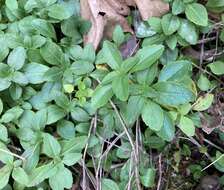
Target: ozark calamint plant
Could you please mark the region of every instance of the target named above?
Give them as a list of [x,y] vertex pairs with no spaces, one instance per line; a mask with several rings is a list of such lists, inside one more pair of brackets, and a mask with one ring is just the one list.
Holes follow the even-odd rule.
[[[114,189],[124,189],[128,182],[128,173],[133,164],[133,153],[131,139],[134,134],[132,130],[142,117],[141,137],[143,145],[141,152],[141,161],[138,168],[141,184],[146,187],[152,187],[155,176],[155,172],[146,152],[149,147],[162,148],[165,143],[173,140],[177,126],[188,136],[193,136],[195,132],[195,126],[199,125],[197,112],[208,108],[200,98],[194,103],[197,97],[196,86],[191,78],[192,72],[192,60],[178,55],[177,42],[181,45],[196,44],[198,37],[196,25],[207,26],[207,20],[201,20],[201,16],[206,17],[207,13],[204,7],[197,3],[174,0],[172,4],[172,13],[165,15],[162,19],[156,18],[151,19],[148,23],[154,31],[154,35],[144,39],[143,44],[136,54],[124,60],[118,48],[127,38],[120,27],[116,27],[113,37],[113,41],[104,41],[101,50],[96,53],[93,47],[89,44],[82,48],[82,36],[88,31],[90,24],[79,17],[79,2],[75,0],[0,0],[0,120],[0,159],[1,163],[0,174],[0,189],[49,189],[59,190],[72,188],[72,184],[79,179],[79,172],[83,167],[90,176],[98,164],[105,170],[105,175],[101,180],[102,190]],[[121,145],[113,147],[111,151],[104,150],[110,142],[119,137]],[[124,163],[122,167],[111,172],[111,166],[120,160]],[[176,16],[185,12],[187,20]],[[203,13],[198,20],[198,15],[194,15],[195,11]],[[169,51],[172,58],[168,60],[166,56]],[[137,185],[133,180],[133,189]],[[214,97],[210,97],[209,105]],[[127,139],[125,135],[129,134]]]

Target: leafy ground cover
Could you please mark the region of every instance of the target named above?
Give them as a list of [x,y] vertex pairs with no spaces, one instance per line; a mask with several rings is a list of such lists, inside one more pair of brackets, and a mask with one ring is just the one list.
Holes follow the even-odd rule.
[[[0,189],[13,189],[17,190],[30,189],[45,190],[49,189],[118,190],[130,189],[185,190],[214,190],[223,189],[224,179],[224,142],[223,115],[224,111],[223,80],[224,69],[223,54],[224,31],[223,0],[198,1],[194,0],[180,0],[152,1],[150,7],[147,1],[130,1],[50,0],[0,0],[0,162]],[[117,7],[124,7],[120,11]]]

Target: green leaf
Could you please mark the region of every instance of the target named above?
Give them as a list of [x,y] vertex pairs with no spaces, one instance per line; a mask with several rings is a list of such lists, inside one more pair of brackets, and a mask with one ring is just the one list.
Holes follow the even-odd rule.
[[4,142],[7,142],[8,140],[8,133],[7,129],[4,125],[0,124],[0,140]]
[[166,43],[171,50],[174,50],[176,48],[177,44],[177,39],[176,35],[174,35],[170,36],[167,40],[166,38]]
[[11,172],[12,169],[10,165],[7,165],[3,166],[0,170],[0,189],[2,189],[8,184],[9,180],[9,179]]
[[55,105],[51,105],[47,107],[47,115],[48,113],[47,123],[48,125],[54,123],[63,118],[66,114],[63,109],[62,109],[59,107]]
[[160,82],[158,83],[157,83],[153,86],[154,88],[157,92],[157,97],[155,97],[155,100],[159,103],[163,105],[174,106],[178,106],[178,105],[187,103],[193,101],[195,97],[194,93],[192,91],[185,87],[180,84],[173,82]]
[[149,25],[150,25],[152,29],[158,33],[161,33],[162,32],[161,19],[162,18],[155,17],[151,17],[151,19],[150,17],[148,21],[147,21]]
[[71,112],[71,116],[73,120],[77,121],[82,122],[88,121],[90,118],[89,114],[83,109],[80,107],[74,107]]
[[56,81],[54,82],[61,80],[61,79],[63,75],[63,70],[61,68],[57,67],[52,67],[48,69],[44,74],[43,80],[50,81],[48,82],[52,82]]
[[223,75],[224,73],[224,62],[222,61],[216,61],[212,63],[208,65],[208,66],[214,74],[219,75]]
[[18,47],[16,48],[10,53],[8,57],[7,62],[9,66],[16,70],[18,70],[22,68],[25,62],[26,56],[26,50],[22,47]]
[[118,47],[124,42],[125,38],[125,37],[124,33],[120,25],[117,25],[114,30],[113,35],[113,40],[116,44]]
[[0,82],[0,91],[2,91],[10,87],[11,83],[9,80],[5,79],[1,79]]
[[130,143],[122,143],[121,147],[120,145],[119,147],[116,151],[116,156],[119,158],[124,159],[128,159],[131,155],[131,149],[132,151]]
[[83,150],[82,149],[86,146],[87,141],[87,137],[85,136],[78,136],[80,137],[75,137],[72,139],[68,141],[63,141],[61,147],[62,145],[62,155],[65,155],[69,153],[79,152]]
[[42,35],[46,37],[50,37],[51,38],[56,39],[56,33],[54,29],[53,25],[45,20],[41,19],[34,19],[31,23],[34,28]]
[[144,98],[140,96],[132,96],[128,99],[128,103],[127,106],[125,110],[125,120],[126,120],[128,124],[133,124],[137,119],[141,113],[143,107],[145,102]]
[[74,137],[75,135],[75,128],[73,123],[69,121],[65,120],[61,120],[57,125],[57,133],[62,137],[66,139],[70,139]]
[[63,110],[68,111],[70,110],[70,106],[71,102],[70,101],[66,95],[62,93],[58,93],[55,98],[55,101],[57,105],[63,109]]
[[136,75],[138,83],[142,84],[146,84],[150,85],[158,75],[158,64],[154,64],[147,69],[137,72]]
[[151,129],[155,131],[160,131],[162,127],[164,118],[164,116],[162,108],[157,104],[149,100],[148,100],[146,104],[143,108],[142,113],[142,118],[146,125]]
[[219,7],[223,7],[224,5],[224,1],[222,0],[208,0],[207,4],[205,5],[208,7],[213,7],[211,8]]
[[185,5],[182,0],[174,0],[172,6],[172,13],[175,15],[177,15],[184,12],[185,10]]
[[128,58],[122,62],[121,67],[121,72],[127,73],[138,63],[139,59],[136,57],[130,57]]
[[84,46],[82,56],[81,54],[81,59],[88,62],[93,63],[95,60],[96,55],[95,54],[95,50],[92,44],[88,44]]
[[183,132],[184,133],[188,136],[190,136],[188,137],[194,136],[195,132],[195,129],[193,121],[187,117],[183,116],[181,116],[180,121],[178,126]]
[[164,15],[161,22],[163,31],[165,34],[166,35],[170,35],[177,31],[180,25],[180,21],[178,17],[174,15],[170,14],[166,14],[165,17]]
[[32,36],[32,40],[31,38],[32,42],[32,49],[36,49],[42,47],[46,42],[46,38],[41,36],[42,35],[36,35]]
[[173,81],[182,79],[182,77],[186,75],[189,71],[191,67],[191,63],[188,61],[182,60],[180,61],[172,62],[165,65],[161,71],[159,75],[159,81],[166,81],[168,80]]
[[91,72],[95,69],[94,68],[93,64],[87,61],[81,60],[79,61],[77,61],[72,64],[70,69],[72,70],[74,74],[79,75],[83,75]]
[[205,95],[198,98],[198,99],[193,106],[193,110],[200,111],[204,111],[208,109],[212,104],[214,99],[214,95],[212,94],[205,94]]
[[1,97],[0,100],[0,116],[2,112],[4,107]]
[[11,96],[13,100],[17,100],[21,98],[22,94],[22,88],[18,85],[14,84],[10,86],[9,90],[10,96]]
[[33,125],[35,130],[39,130],[44,129],[47,122],[47,111],[46,109],[42,109],[42,110],[37,111],[35,115],[34,120],[35,123]]
[[208,14],[206,8],[201,4],[197,3],[193,3],[191,4],[187,4],[186,7],[185,13],[187,17],[189,20],[197,25],[202,26],[207,26],[208,24]]
[[14,82],[21,85],[27,85],[29,82],[27,78],[24,73],[17,71],[13,73],[12,80]]
[[31,173],[32,170],[37,166],[39,159],[40,149],[40,145],[36,145],[38,146],[30,147],[28,149],[27,148],[23,154],[26,158],[26,162],[24,164],[24,168],[27,173]]
[[175,128],[174,123],[172,119],[169,115],[168,113],[164,112],[164,116],[163,125],[160,131],[156,132],[158,133],[156,134],[164,140],[169,142],[172,141],[175,136]]
[[140,178],[142,185],[144,185],[144,186],[149,188],[154,186],[155,184],[156,170],[152,168],[148,168]]
[[2,163],[11,165],[12,164],[14,159],[11,152],[10,151],[5,145],[5,144],[0,141],[0,150],[1,148],[0,155],[0,160]]
[[129,79],[128,75],[119,75],[113,80],[112,85],[112,87],[113,91],[117,98],[121,100],[122,101],[126,101],[128,99],[129,93]]
[[6,45],[4,46],[3,47],[1,43],[2,48],[1,46],[0,53],[0,62],[1,62],[7,57],[9,53],[9,49]]
[[49,183],[51,188],[55,190],[62,190],[66,188],[66,189],[70,189],[72,188],[73,180],[72,173],[68,169],[64,167],[60,167],[57,172],[56,174],[49,178]]
[[39,84],[43,82],[44,82],[44,76],[45,72],[50,68],[45,65],[36,63],[30,63],[25,66],[24,71],[26,76],[29,81],[29,83],[34,84]]
[[29,180],[28,176],[24,169],[20,167],[17,167],[13,169],[12,176],[15,181],[23,185],[24,185],[28,184]]
[[64,59],[64,55],[60,47],[55,43],[51,41],[47,41],[45,45],[42,48],[41,46],[40,53],[41,55],[46,62],[52,65],[58,65],[62,64]]
[[104,86],[98,86],[95,90],[92,96],[91,103],[92,101],[92,106],[97,109],[98,108],[99,108],[105,105],[110,99],[113,95],[112,86],[110,85],[106,85]]
[[3,114],[1,118],[1,122],[6,123],[8,123],[12,121],[17,120],[22,114],[24,110],[22,109],[18,106],[14,107],[8,110]]
[[51,135],[47,133],[44,133],[43,138],[43,145],[42,149],[43,153],[47,155],[48,157],[55,158],[57,156],[59,156],[61,149],[61,147],[58,141]]
[[82,156],[82,154],[80,153],[67,153],[63,158],[63,163],[68,166],[70,166],[74,165],[79,161],[81,160]]
[[200,90],[204,91],[208,91],[211,87],[211,83],[209,79],[203,74],[201,74],[197,82],[197,86],[201,89]]
[[7,7],[8,8],[12,11],[16,10],[17,8],[18,10],[18,4],[17,0],[6,0],[5,3]]
[[181,20],[181,24],[179,30],[178,29],[178,34],[185,40],[189,43],[194,45],[195,44],[197,43],[198,39],[198,33],[197,33],[195,25],[187,20]]
[[103,44],[103,54],[106,62],[111,68],[115,70],[119,69],[120,66],[122,62],[122,57],[119,51],[116,46],[112,43],[108,41],[105,41]]
[[152,45],[150,46],[146,46],[141,49],[137,52],[137,56],[139,59],[139,61],[134,67],[131,71],[134,72],[143,70],[150,67],[153,64],[159,59],[162,54],[164,50],[164,46],[162,45]]
[[37,168],[33,169],[29,176],[29,183],[27,185],[28,187],[32,187],[36,186],[42,182],[46,179],[54,175],[57,171],[57,169],[53,163],[53,162],[48,163],[50,164],[43,165]]
[[117,184],[115,184],[117,183],[113,181],[113,180],[105,178],[103,178],[102,181],[102,190],[120,190]]
[[72,16],[73,12],[69,11],[69,9],[64,5],[66,4],[62,4],[62,3],[60,4],[55,4],[48,8],[48,15],[52,18],[60,20],[64,20],[67,19]]

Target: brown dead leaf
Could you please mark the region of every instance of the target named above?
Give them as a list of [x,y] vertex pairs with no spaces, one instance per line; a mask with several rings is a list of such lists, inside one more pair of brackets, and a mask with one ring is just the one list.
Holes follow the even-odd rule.
[[143,20],[146,20],[150,18],[151,17],[156,16],[160,16],[164,14],[169,11],[169,4],[164,2],[161,0],[135,0],[137,6],[139,10]]
[[96,50],[101,40],[104,36],[111,37],[115,26],[120,25],[125,32],[129,32],[133,33],[133,31],[126,20],[125,16],[129,15],[130,11],[129,6],[137,6],[142,16],[143,20],[147,20],[149,18],[153,16],[160,16],[165,13],[169,10],[169,5],[161,0],[80,0],[81,8],[81,14],[84,19],[91,20],[92,26],[88,34],[84,38],[84,44],[92,43]]
[[220,102],[216,101],[214,105],[207,110],[207,113],[200,113],[200,117],[202,122],[202,129],[205,133],[210,134],[216,129],[218,129],[223,132],[224,132],[224,115],[223,117],[224,109],[224,104]]
[[115,0],[82,0],[80,1],[81,7],[81,14],[83,18],[91,21],[92,25],[92,26],[89,32],[84,38],[84,43],[92,43],[96,50],[102,38],[104,33],[108,33],[105,30],[105,26],[109,26],[110,34],[112,30],[111,27],[113,28],[116,24],[122,25],[121,26],[125,32],[133,32],[124,16],[128,14],[130,10],[129,10],[128,6],[121,2],[119,2]]
[[131,56],[135,53],[138,48],[139,44],[137,41],[136,37],[135,36],[131,36],[125,43],[121,45],[120,50],[120,51],[122,55],[123,59],[125,59]]

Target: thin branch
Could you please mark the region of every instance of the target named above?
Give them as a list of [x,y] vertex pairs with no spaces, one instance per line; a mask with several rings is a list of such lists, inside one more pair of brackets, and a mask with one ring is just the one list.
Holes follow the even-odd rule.
[[162,154],[160,154],[159,157],[159,178],[157,186],[157,190],[160,190],[161,186],[162,176],[162,166],[161,162],[162,158]]
[[82,164],[83,168],[82,166],[83,170],[83,181],[82,179],[83,183],[82,181],[83,185],[83,190],[86,190],[86,173],[85,160],[86,156],[89,143],[89,141],[91,134],[92,129],[94,125],[94,122],[95,118],[93,118],[91,122],[90,128],[88,134],[87,143],[85,147],[82,161]]
[[201,170],[202,171],[204,171],[213,165],[217,162],[224,157],[224,155],[223,153],[220,157],[215,160],[210,164]]
[[17,158],[22,160],[23,161],[27,160],[23,157],[11,152],[7,150],[1,149],[0,147],[0,151],[12,156],[16,157]]

